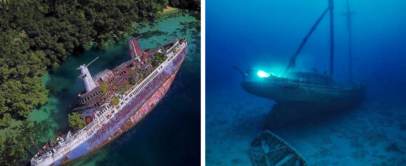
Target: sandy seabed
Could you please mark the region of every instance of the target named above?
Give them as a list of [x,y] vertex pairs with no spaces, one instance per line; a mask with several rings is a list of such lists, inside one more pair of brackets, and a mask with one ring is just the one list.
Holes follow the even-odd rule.
[[[322,166],[328,165],[339,166],[358,166],[369,165],[373,166],[398,165],[406,165],[406,96],[396,96],[389,93],[381,94],[372,94],[368,93],[366,98],[362,104],[350,111],[324,120],[308,122],[301,122],[273,132],[286,141],[302,154],[307,161],[309,165]],[[208,89],[206,95],[206,165],[216,165],[220,166],[233,165],[252,165],[248,154],[249,144],[263,129],[265,117],[272,107],[273,101],[261,98],[251,95],[244,91],[239,87],[229,89],[213,90]]]

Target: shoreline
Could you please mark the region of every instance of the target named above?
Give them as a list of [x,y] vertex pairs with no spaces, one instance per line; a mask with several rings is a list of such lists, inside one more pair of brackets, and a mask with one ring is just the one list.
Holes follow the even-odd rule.
[[163,10],[162,14],[165,14],[163,15],[167,14],[174,13],[179,11],[179,8],[177,8],[168,6]]

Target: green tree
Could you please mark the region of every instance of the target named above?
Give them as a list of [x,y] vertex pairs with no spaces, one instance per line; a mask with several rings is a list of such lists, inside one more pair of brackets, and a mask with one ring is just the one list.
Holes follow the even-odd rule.
[[111,99],[111,104],[114,105],[118,105],[119,103],[120,102],[118,97],[117,96],[113,96],[112,101]]
[[3,118],[1,119],[0,120],[0,128],[6,127],[10,125],[11,125],[11,124],[13,120],[10,115],[11,114],[4,114]]
[[141,81],[144,77],[144,73],[140,72],[138,76],[140,79]]
[[8,166],[21,165],[25,165],[29,161],[32,156],[28,155],[24,148],[26,148],[32,152],[36,152],[36,149],[32,146],[31,137],[36,145],[41,145],[47,143],[48,139],[44,139],[44,135],[49,136],[54,128],[49,124],[51,124],[50,120],[45,120],[40,122],[34,122],[30,123],[28,121],[21,123],[12,129],[14,131],[9,131],[3,135],[3,142],[0,146],[0,164]]
[[99,86],[102,93],[103,98],[104,97],[108,90],[109,85],[105,82],[102,82],[100,86]]
[[156,67],[160,65],[162,63],[167,59],[167,56],[164,54],[160,53],[156,53],[153,58],[152,61],[151,65],[154,67]]
[[41,78],[48,68],[57,68],[61,62],[67,59],[68,55],[80,53],[89,48],[92,42],[95,48],[104,48],[107,44],[111,45],[123,39],[134,31],[133,22],[149,22],[159,17],[159,13],[169,3],[165,0],[143,1],[125,1],[121,0],[115,1],[102,0],[96,1],[82,1],[68,0],[64,1],[11,1],[1,4],[0,35],[0,117],[1,120],[7,112],[12,118],[22,120],[26,118],[33,108],[45,104],[48,92],[42,82]]
[[199,0],[169,0],[169,4],[170,6],[179,8],[195,10],[200,10],[201,5],[201,1]]
[[75,112],[74,112],[70,115],[68,115],[68,118],[69,126],[74,129],[80,129],[84,128],[86,124],[84,120],[82,119],[81,114],[79,114]]
[[126,86],[122,86],[118,89],[120,89],[120,94],[122,95],[127,91]]

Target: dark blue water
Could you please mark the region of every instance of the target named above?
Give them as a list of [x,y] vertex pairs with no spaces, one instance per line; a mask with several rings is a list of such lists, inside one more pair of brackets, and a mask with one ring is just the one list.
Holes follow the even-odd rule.
[[[298,0],[276,1],[245,0],[236,2],[228,0],[217,2],[209,0],[207,4],[207,81],[208,87],[217,86],[223,80],[234,79],[238,80],[238,72],[232,72],[231,64],[243,67],[252,66],[265,68],[271,72],[278,73],[286,66],[290,57],[296,50],[302,40],[316,20],[328,6],[328,0],[302,1]],[[399,86],[406,84],[406,78],[404,73],[406,58],[406,30],[406,13],[404,9],[406,2],[401,0],[394,0],[389,2],[384,0],[377,0],[372,2],[365,0],[350,1],[351,9],[357,13],[353,18],[352,26],[353,38],[353,50],[354,76],[366,80],[370,80],[371,84],[379,85],[383,83]],[[309,70],[314,67],[321,71],[329,71],[329,16],[326,15],[312,35],[298,57],[296,69]],[[335,67],[336,77],[346,78],[348,74],[348,53],[346,19],[339,14],[346,12],[345,0],[335,1]],[[223,71],[229,73],[223,75]]]
[[[279,75],[288,63],[291,56],[297,49],[303,39],[317,19],[328,6],[328,0],[303,1],[299,0],[271,1],[249,0],[235,1],[228,0],[220,1],[208,0],[206,7],[206,94],[206,164],[211,165],[246,165],[251,163],[246,152],[252,139],[262,130],[264,118],[273,105],[272,101],[250,95],[239,86],[242,78],[240,73],[233,69],[232,64],[244,69],[251,66]],[[289,127],[276,133],[290,143],[307,158],[309,164],[314,165],[406,165],[406,66],[406,1],[398,0],[389,1],[381,0],[370,1],[366,0],[350,0],[350,8],[357,13],[352,17],[353,73],[354,79],[365,82],[369,85],[366,98],[360,106],[347,113],[325,121]],[[328,12],[309,39],[297,58],[295,71],[309,71],[313,68],[329,73],[330,28]],[[335,0],[335,34],[335,64],[334,79],[345,80],[349,77],[348,56],[348,44],[346,20],[341,14],[346,12],[345,0]]]

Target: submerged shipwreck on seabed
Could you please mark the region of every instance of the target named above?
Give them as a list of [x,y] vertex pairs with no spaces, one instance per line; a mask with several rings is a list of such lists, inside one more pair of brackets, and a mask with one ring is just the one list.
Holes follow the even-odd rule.
[[308,117],[326,114],[336,113],[347,110],[357,105],[363,100],[366,89],[366,85],[356,83],[340,84],[336,82],[328,75],[314,72],[290,72],[284,77],[279,77],[271,75],[262,78],[253,73],[247,74],[241,84],[244,90],[257,96],[274,100],[276,103],[268,115],[266,121],[265,128],[272,129],[280,128],[293,122]]
[[[343,83],[338,83],[333,79],[334,73],[334,48],[333,1],[329,0],[329,6],[318,19],[302,42],[299,48],[291,58],[289,64],[285,69],[281,76],[276,76],[257,69],[251,68],[245,71],[233,66],[236,69],[243,75],[243,79],[241,85],[243,89],[252,94],[261,97],[273,100],[276,102],[269,114],[267,116],[264,128],[269,129],[277,129],[285,126],[302,119],[346,111],[361,103],[364,97],[366,90],[366,85],[357,82],[352,79],[352,72],[351,33],[350,29],[351,25],[351,15],[354,13],[349,11],[348,0],[347,3],[347,14],[343,15],[347,17],[347,25],[349,32],[349,78],[347,82]],[[295,61],[297,56],[311,34],[328,11],[330,11],[330,74],[321,73],[314,69],[312,72],[289,72],[288,70],[295,65]]]

